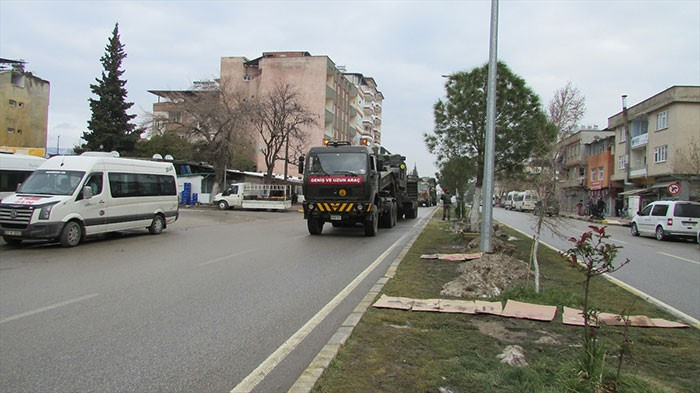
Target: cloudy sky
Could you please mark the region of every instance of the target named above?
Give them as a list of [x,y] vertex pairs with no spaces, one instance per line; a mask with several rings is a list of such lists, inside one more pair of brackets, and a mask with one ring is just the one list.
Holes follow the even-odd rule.
[[[490,1],[76,1],[28,1],[0,0],[0,57],[27,61],[26,69],[51,83],[49,118],[49,146],[71,146],[78,144],[90,117],[88,99],[91,95],[89,87],[103,70],[99,61],[116,22],[128,57],[122,64],[134,114],[150,111],[156,99],[147,89],[187,89],[192,81],[218,77],[220,57],[231,56],[259,57],[263,52],[289,50],[329,56],[337,65],[375,78],[385,97],[383,116],[383,144],[390,151],[407,155],[409,165],[417,164],[420,176],[432,175],[436,169],[433,158],[425,148],[423,133],[433,131],[432,105],[444,95],[444,75],[481,66],[488,61]],[[581,124],[606,127],[608,118],[621,110],[621,94],[627,94],[629,107],[673,85],[700,85],[700,2],[696,0],[678,1],[525,1],[504,0],[500,1],[498,57],[523,78],[545,106],[556,91],[570,81],[586,98],[587,112]]]

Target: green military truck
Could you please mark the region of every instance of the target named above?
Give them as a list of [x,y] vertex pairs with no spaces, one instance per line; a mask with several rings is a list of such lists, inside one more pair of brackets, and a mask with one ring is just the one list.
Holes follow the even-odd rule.
[[437,195],[436,190],[437,182],[435,178],[429,177],[421,177],[418,181],[417,188],[418,186],[418,202],[420,206],[437,206]]
[[392,154],[382,148],[379,153],[367,146],[354,146],[346,142],[330,142],[325,146],[311,148],[307,155],[300,159],[299,168],[304,177],[303,186],[304,198],[303,209],[309,232],[313,235],[320,235],[325,223],[330,222],[334,227],[362,225],[366,236],[375,236],[379,227],[392,228],[400,218],[413,219],[417,217],[418,205],[417,177],[408,174],[404,156]]

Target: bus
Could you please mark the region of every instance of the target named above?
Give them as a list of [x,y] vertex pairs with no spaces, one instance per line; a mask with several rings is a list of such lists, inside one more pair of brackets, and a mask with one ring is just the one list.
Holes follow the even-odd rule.
[[136,229],[146,229],[152,234],[159,234],[169,224],[177,220],[179,213],[179,202],[175,169],[172,163],[113,157],[108,153],[84,153],[79,156],[56,156],[47,160],[26,179],[16,193],[7,196],[0,203],[0,231],[6,243],[18,246],[23,240],[34,239],[57,241],[64,247],[75,247],[87,236],[116,231]]
[[23,154],[0,153],[0,201],[7,196],[15,192],[20,184],[24,182],[36,169],[47,160],[41,157]]

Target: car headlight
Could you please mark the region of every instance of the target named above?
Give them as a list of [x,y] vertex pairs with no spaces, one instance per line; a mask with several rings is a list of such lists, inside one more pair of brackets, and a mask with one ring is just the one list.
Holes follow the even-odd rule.
[[39,215],[39,219],[42,220],[47,220],[50,218],[50,214],[52,210],[52,208],[59,202],[57,202],[46,205],[44,205],[41,209]]

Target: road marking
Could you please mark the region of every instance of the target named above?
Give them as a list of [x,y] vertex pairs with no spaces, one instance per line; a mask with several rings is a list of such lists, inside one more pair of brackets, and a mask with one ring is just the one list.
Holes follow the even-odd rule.
[[391,253],[395,247],[413,232],[409,231],[400,238],[382,254],[339,293],[292,336],[288,339],[274,352],[244,379],[230,392],[233,393],[245,393],[250,392],[281,362],[310,334],[312,330],[322,322],[362,281]]
[[0,324],[2,324],[14,320],[40,313],[47,311],[64,306],[98,296],[100,295],[96,293],[95,294],[91,294],[57,303],[30,311],[14,315],[1,320],[0,319]]
[[700,262],[681,257],[666,253],[662,252],[659,252],[659,254],[675,258],[692,263],[700,265]]
[[249,249],[225,256],[204,262],[197,265],[198,266],[204,266],[234,257],[255,251],[255,249]]
[[623,244],[627,244],[627,242],[619,240],[617,240],[613,238],[610,238],[608,239],[617,243]]

